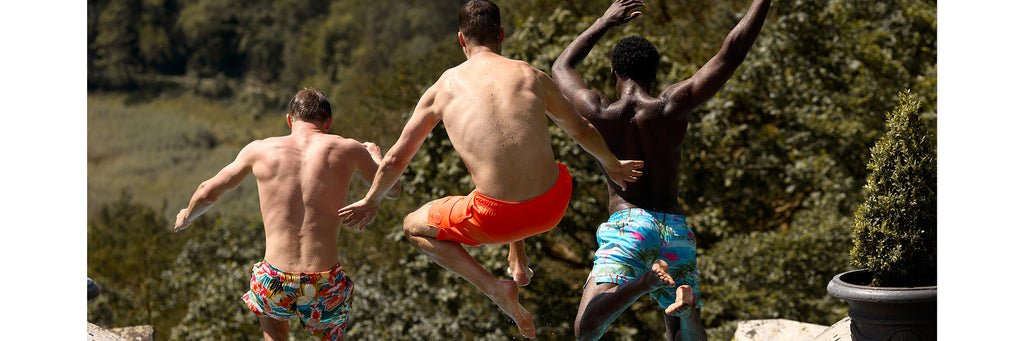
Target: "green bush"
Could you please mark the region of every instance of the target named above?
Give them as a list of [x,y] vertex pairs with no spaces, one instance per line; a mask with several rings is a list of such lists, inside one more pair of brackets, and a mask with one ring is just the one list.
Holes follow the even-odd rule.
[[900,92],[899,103],[895,109],[886,114],[888,130],[871,149],[871,159],[867,166],[870,171],[865,188],[867,198],[855,213],[854,228],[854,246],[851,251],[851,260],[855,266],[864,267],[873,272],[872,284],[878,286],[915,286],[932,285],[936,284],[937,168],[936,154],[931,139],[917,115],[922,101],[908,91]]

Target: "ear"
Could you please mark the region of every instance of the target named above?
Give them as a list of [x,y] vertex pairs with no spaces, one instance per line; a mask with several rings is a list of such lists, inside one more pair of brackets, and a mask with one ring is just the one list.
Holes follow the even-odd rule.
[[333,117],[329,118],[328,119],[326,122],[325,132],[330,130],[333,122]]
[[505,37],[505,32],[503,28],[499,28],[499,43],[503,42],[503,41]]
[[291,128],[292,126],[292,116],[290,114],[286,114],[286,119],[288,127]]
[[459,30],[458,35],[460,46],[465,47],[466,47],[466,44],[465,39],[461,31],[460,32]]

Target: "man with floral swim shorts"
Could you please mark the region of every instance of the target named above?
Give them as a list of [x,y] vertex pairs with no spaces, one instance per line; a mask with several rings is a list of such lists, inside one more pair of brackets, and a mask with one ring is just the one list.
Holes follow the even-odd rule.
[[635,10],[646,5],[640,0],[615,0],[599,19],[571,43],[552,64],[552,75],[560,89],[601,133],[608,145],[618,157],[644,159],[645,175],[626,192],[609,183],[609,220],[599,226],[597,233],[599,248],[595,254],[594,266],[585,286],[575,324],[576,337],[581,340],[598,340],[611,323],[639,298],[648,294],[663,308],[667,340],[706,340],[706,334],[701,323],[695,241],[677,198],[682,147],[690,112],[716,94],[742,62],[758,34],[768,12],[770,0],[754,0],[746,14],[729,34],[718,53],[689,79],[668,86],[656,97],[649,96],[660,57],[655,47],[645,39],[635,36],[620,40],[611,52],[611,64],[619,100],[612,102],[602,94],[589,88],[575,69],[609,29],[624,24],[642,14]]
[[549,230],[557,224],[565,210],[571,190],[571,181],[566,167],[556,164],[548,130],[549,118],[594,157],[607,171],[612,182],[622,186],[640,176],[641,161],[621,161],[614,156],[592,125],[578,114],[547,75],[524,62],[500,56],[504,31],[501,27],[499,9],[494,3],[484,0],[470,0],[460,9],[458,37],[467,61],[443,73],[437,82],[424,93],[396,143],[385,156],[372,185],[364,199],[337,211],[344,217],[343,223],[363,228],[374,219],[383,191],[398,179],[433,127],[442,121],[453,147],[469,171],[476,189],[466,197],[445,198],[428,203],[406,216],[403,227],[407,239],[436,263],[460,275],[481,291],[516,323],[522,336],[535,337],[535,327],[531,315],[518,301],[519,276],[513,275],[514,280],[498,280],[472,258],[460,243],[469,245],[511,243],[510,266],[514,272],[524,273],[523,238]]
[[[343,340],[351,302],[352,282],[338,262],[337,246],[341,223],[335,208],[345,204],[350,181],[356,174],[374,176],[382,155],[374,143],[363,143],[328,133],[333,121],[331,107],[325,96],[315,89],[303,89],[294,96],[289,105],[291,110],[285,117],[292,134],[254,141],[243,148],[235,159],[212,178],[200,184],[186,208],[178,213],[174,228],[176,232],[188,227],[196,218],[205,212],[224,194],[237,187],[250,172],[255,175],[265,232],[266,246],[264,260],[251,267],[250,289],[241,298],[251,311],[258,316],[266,340],[288,340],[288,318],[297,317],[308,332],[323,340]],[[395,183],[384,196],[396,199],[402,187]]]

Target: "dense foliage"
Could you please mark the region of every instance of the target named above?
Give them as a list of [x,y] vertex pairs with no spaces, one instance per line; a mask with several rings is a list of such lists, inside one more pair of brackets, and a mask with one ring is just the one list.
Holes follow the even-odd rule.
[[[464,60],[456,41],[456,12],[462,1],[336,1],[97,0],[88,2],[89,157],[89,275],[99,282],[103,295],[89,304],[89,322],[111,327],[153,323],[160,339],[259,339],[258,322],[238,299],[245,289],[249,265],[261,259],[264,244],[254,182],[249,178],[192,227],[176,235],[169,231],[172,218],[198,184],[229,162],[247,141],[288,132],[281,116],[292,93],[305,86],[322,89],[335,106],[335,134],[376,142],[386,150],[395,140],[420,94],[446,69]],[[722,91],[692,114],[684,148],[679,199],[697,236],[704,322],[713,340],[730,340],[737,320],[775,317],[829,325],[845,315],[845,303],[824,293],[831,275],[848,269],[852,216],[862,199],[871,145],[884,132],[885,113],[900,89],[910,89],[921,98],[921,122],[934,133],[936,113],[936,1],[904,0],[870,3],[842,0],[777,0],[752,51]],[[342,263],[356,282],[350,337],[359,340],[508,339],[518,334],[513,323],[465,281],[429,261],[404,240],[400,227],[404,215],[435,197],[469,192],[472,183],[440,126],[420,150],[402,179],[406,191],[397,201],[386,201],[373,226],[361,233],[344,230],[338,246]],[[558,229],[526,240],[536,277],[521,293],[521,302],[534,314],[540,340],[568,338],[596,244],[594,228],[607,217],[605,184],[594,160],[552,124],[552,142],[558,161],[566,164],[574,177],[573,200]],[[579,68],[587,83],[615,99],[607,55],[617,39],[634,34],[644,35],[659,48],[663,57],[655,92],[690,76],[713,55],[749,4],[744,1],[649,1],[642,18],[608,33]],[[527,0],[500,2],[506,31],[503,53],[546,71],[562,49],[606,9],[604,2]],[[608,339],[648,340],[664,331],[656,304],[642,298],[609,328]],[[504,276],[507,246],[468,247],[470,253],[497,276]],[[367,186],[355,183],[349,197],[361,197]],[[303,335],[293,323],[293,335]]]
[[906,90],[900,93],[899,104],[891,111],[887,112],[887,130],[871,149],[871,158],[866,167],[870,170],[865,187],[866,200],[858,208],[854,216],[852,260],[855,265],[866,268],[872,273],[872,284],[878,286],[912,287],[937,284],[937,159],[932,139],[918,118],[921,101]]

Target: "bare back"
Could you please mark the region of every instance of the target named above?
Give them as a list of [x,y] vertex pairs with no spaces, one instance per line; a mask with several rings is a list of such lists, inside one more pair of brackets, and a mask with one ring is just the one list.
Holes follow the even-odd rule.
[[437,82],[437,103],[441,103],[438,111],[451,141],[472,176],[478,192],[486,196],[505,201],[518,202],[529,200],[543,194],[555,184],[558,174],[551,146],[541,79],[542,73],[524,62],[508,59],[494,54],[480,58],[473,58],[454,68],[448,70]]
[[682,143],[685,137],[689,110],[685,110],[663,98],[655,98],[641,92],[636,92],[609,105],[595,114],[585,115],[601,133],[609,147],[621,159],[641,159],[645,161],[645,174],[625,192],[609,183],[609,206],[610,212],[637,207],[665,213],[682,214],[677,198],[677,190],[679,185],[678,172],[680,167]]
[[252,172],[256,178],[267,243],[265,257],[267,261],[283,271],[308,272],[326,270],[338,263],[337,244],[340,229],[340,218],[337,214],[337,208],[345,205],[349,183],[359,162],[366,162],[371,159],[360,143],[334,135],[322,134],[295,134],[287,136],[270,138],[254,142],[247,148],[252,148]]

